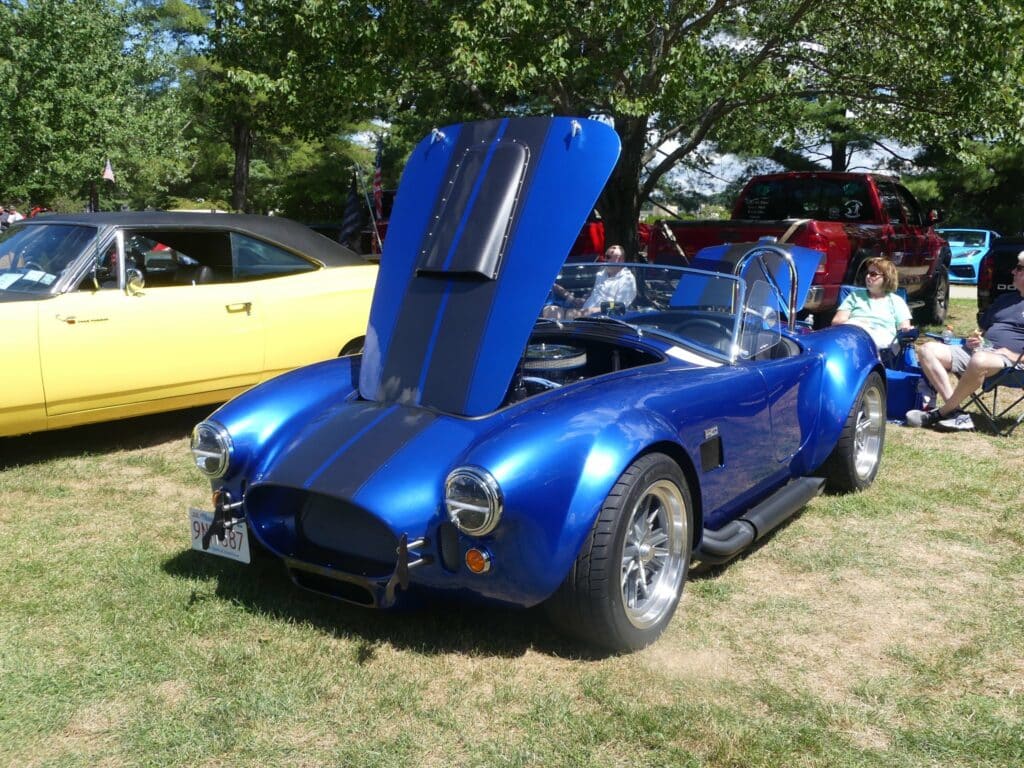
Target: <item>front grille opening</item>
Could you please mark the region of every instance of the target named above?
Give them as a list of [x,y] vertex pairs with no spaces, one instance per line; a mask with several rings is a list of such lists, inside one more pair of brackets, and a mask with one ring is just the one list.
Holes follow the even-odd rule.
[[344,499],[293,488],[268,484],[251,488],[246,498],[247,516],[271,548],[287,557],[352,574],[370,578],[390,575],[396,566],[398,539],[386,524],[367,510]]
[[374,597],[366,588],[349,581],[332,579],[318,574],[296,569],[290,569],[289,573],[294,583],[300,587],[334,599],[366,607],[375,607]]
[[448,571],[453,573],[459,571],[462,560],[461,550],[458,531],[452,523],[446,522],[439,526],[438,533],[442,566]]

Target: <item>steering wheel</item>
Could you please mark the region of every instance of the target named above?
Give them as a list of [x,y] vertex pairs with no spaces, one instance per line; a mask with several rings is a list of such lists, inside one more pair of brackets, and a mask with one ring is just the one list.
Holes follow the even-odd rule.
[[716,349],[724,353],[728,353],[731,340],[720,323],[707,318],[691,318],[681,323],[676,330],[677,335],[691,339],[697,342]]
[[28,269],[34,269],[38,271],[46,272],[47,270],[45,269],[35,261],[28,260],[23,263],[23,268]]

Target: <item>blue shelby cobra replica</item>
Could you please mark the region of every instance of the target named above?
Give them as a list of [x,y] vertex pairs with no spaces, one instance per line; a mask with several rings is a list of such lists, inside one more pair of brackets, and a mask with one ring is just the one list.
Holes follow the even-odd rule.
[[867,333],[848,325],[810,333],[793,321],[818,263],[818,252],[766,243],[708,249],[687,268],[561,264],[619,155],[619,142],[611,127],[591,120],[524,118],[449,126],[420,142],[409,159],[395,203],[362,356],[340,358],[279,376],[226,404],[194,430],[192,449],[198,466],[212,478],[214,513],[193,510],[193,547],[245,560],[250,535],[285,564],[296,584],[345,600],[386,609],[417,591],[473,596],[520,606],[547,603],[555,623],[588,642],[616,649],[639,649],[660,635],[676,609],[692,558],[723,563],[772,530],[828,484],[840,490],[861,490],[874,480],[882,452],[886,414],[883,370]]

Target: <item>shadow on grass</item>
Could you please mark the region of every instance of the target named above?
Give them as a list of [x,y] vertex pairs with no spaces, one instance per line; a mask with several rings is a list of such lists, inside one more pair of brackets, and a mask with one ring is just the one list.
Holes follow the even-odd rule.
[[118,451],[144,448],[187,437],[195,425],[214,410],[217,406],[201,406],[194,408],[147,416],[38,433],[15,437],[0,437],[0,470],[62,458],[84,455],[101,455]]
[[[401,593],[400,607],[386,612],[347,604],[293,586],[282,563],[263,549],[254,549],[249,567],[189,549],[165,561],[163,571],[174,577],[216,582],[213,595],[193,591],[189,604],[210,599],[225,599],[271,619],[306,623],[337,638],[359,639],[360,658],[371,659],[376,646],[384,643],[427,655],[451,652],[515,658],[530,650],[556,657],[587,661],[604,659],[617,654],[564,637],[548,620],[542,608],[520,609],[475,601],[471,596],[447,599],[431,598],[413,593]],[[715,580],[734,563],[755,554],[804,512],[800,510],[776,529],[725,564],[714,565],[699,563],[690,569],[688,580]]]
[[[590,648],[560,635],[540,608],[520,609],[464,600],[430,599],[414,593],[399,593],[407,605],[387,612],[351,605],[309,592],[293,585],[281,563],[265,551],[253,551],[253,564],[246,566],[187,549],[166,561],[163,568],[170,576],[216,582],[215,598],[230,601],[271,619],[306,623],[332,636],[357,640],[360,644],[359,658],[370,661],[378,644],[387,644],[425,654],[456,653],[514,658],[531,650],[548,655],[579,660],[598,660],[615,654]],[[190,602],[213,599],[211,595],[193,591]]]

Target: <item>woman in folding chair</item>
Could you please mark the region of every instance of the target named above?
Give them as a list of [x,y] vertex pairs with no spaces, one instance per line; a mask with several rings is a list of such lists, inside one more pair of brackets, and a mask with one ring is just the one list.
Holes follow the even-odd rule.
[[900,331],[911,330],[911,313],[904,299],[896,292],[898,287],[898,273],[893,263],[882,257],[872,257],[865,264],[865,288],[852,290],[842,301],[832,320],[832,325],[847,324],[858,325],[866,330],[875,342],[884,366],[892,367],[899,348],[897,336]]
[[[1018,262],[1013,271],[1014,286],[1017,292],[1001,295],[986,311],[980,321],[983,333],[976,333],[964,340],[963,346],[948,345],[940,342],[928,342],[919,349],[920,365],[927,380],[944,401],[942,406],[929,411],[913,410],[906,413],[906,425],[912,427],[937,427],[952,430],[967,430],[975,428],[971,417],[959,408],[960,404],[971,396],[984,383],[986,378],[1021,363],[1024,347],[1024,250],[1018,256]],[[955,387],[951,383],[949,372],[957,374],[960,378]]]

